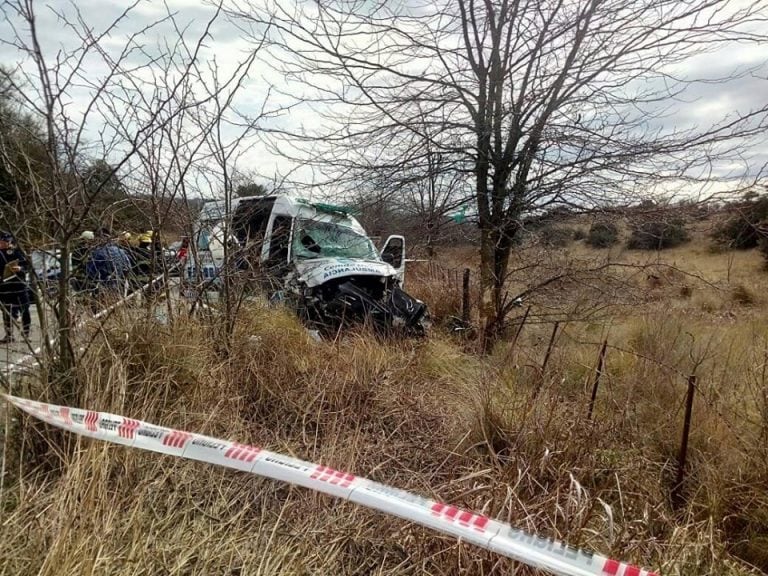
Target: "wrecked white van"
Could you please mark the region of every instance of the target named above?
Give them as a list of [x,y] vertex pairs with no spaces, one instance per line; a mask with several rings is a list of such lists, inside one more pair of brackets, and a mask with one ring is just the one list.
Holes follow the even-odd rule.
[[405,244],[403,236],[390,236],[379,253],[358,221],[344,207],[295,199],[284,195],[244,197],[231,200],[228,218],[223,201],[205,202],[196,225],[196,249],[188,262],[185,276],[188,281],[216,286],[225,272],[257,271],[262,285],[271,300],[283,300],[293,306],[304,320],[324,326],[336,326],[345,321],[371,320],[380,327],[402,327],[419,331],[424,327],[427,306],[403,291],[405,260]]

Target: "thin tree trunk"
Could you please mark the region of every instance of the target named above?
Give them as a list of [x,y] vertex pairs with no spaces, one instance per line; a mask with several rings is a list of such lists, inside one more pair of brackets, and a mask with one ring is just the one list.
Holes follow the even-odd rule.
[[69,263],[69,242],[64,240],[61,244],[60,263],[61,271],[58,282],[57,320],[58,326],[58,370],[60,378],[58,378],[57,389],[53,396],[53,400],[66,403],[71,397],[74,391],[71,380],[74,361],[71,344],[72,322],[72,317],[70,312],[69,291],[70,268]]

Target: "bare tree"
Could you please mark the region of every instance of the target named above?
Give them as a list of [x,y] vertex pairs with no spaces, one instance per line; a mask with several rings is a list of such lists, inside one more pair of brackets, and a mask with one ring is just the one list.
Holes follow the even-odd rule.
[[[36,163],[36,178],[26,178],[27,212],[16,212],[15,228],[21,238],[32,240],[27,214],[36,214],[44,223],[43,229],[34,230],[60,251],[61,272],[53,309],[58,340],[57,351],[49,351],[57,360],[62,385],[52,392],[63,400],[73,392],[72,368],[76,359],[72,343],[74,321],[71,306],[69,257],[71,244],[86,222],[98,219],[97,202],[117,179],[127,184],[133,194],[145,194],[148,224],[157,234],[170,214],[170,201],[200,194],[193,182],[211,171],[216,156],[204,145],[220,124],[256,55],[249,54],[222,73],[215,60],[204,54],[214,23],[219,20],[220,10],[213,6],[210,18],[196,34],[178,22],[178,16],[170,11],[149,25],[137,24],[130,18],[138,2],[129,5],[104,27],[97,30],[74,4],[60,9],[45,5],[41,8],[67,32],[65,44],[53,53],[41,39],[42,32],[36,3],[31,0],[16,0],[1,4],[6,23],[15,34],[2,42],[18,56],[18,66],[4,75],[4,83],[21,96],[23,110],[40,124],[40,144],[43,160]],[[104,160],[98,171],[88,170],[92,158]],[[19,173],[31,164],[19,162],[14,169]]]
[[450,220],[449,216],[472,202],[472,188],[469,176],[456,156],[444,151],[431,136],[432,128],[428,119],[423,117],[416,131],[397,131],[392,133],[384,154],[390,160],[372,165],[365,161],[366,150],[359,151],[362,157],[359,162],[354,162],[345,186],[358,192],[361,183],[370,180],[380,198],[401,214],[401,223],[405,220],[415,221],[415,226],[407,227],[416,232],[415,237],[421,239],[429,257],[433,257],[435,245],[440,239],[441,233]]
[[[233,0],[229,8],[247,34],[271,21],[271,52],[281,72],[322,104],[338,105],[324,115],[326,130],[296,130],[285,137],[296,145],[296,158],[334,169],[328,177],[343,180],[363,165],[351,150],[365,149],[367,165],[391,164],[398,159],[385,153],[394,134],[413,133],[415,146],[423,148],[426,143],[474,178],[474,207],[481,234],[481,303],[485,340],[491,343],[503,323],[509,257],[525,214],[558,205],[585,207],[608,204],[655,185],[669,191],[673,183],[691,184],[712,176],[714,161],[736,157],[736,139],[754,136],[764,127],[766,109],[743,111],[700,126],[665,127],[666,104],[698,79],[686,77],[682,69],[689,58],[737,42],[757,42],[767,13],[764,2],[642,0],[449,1],[426,4],[347,2],[299,2],[298,8],[275,2],[257,3]],[[719,83],[747,71],[702,80]],[[415,154],[413,149],[395,148],[402,159]],[[326,145],[322,154],[317,153],[320,140]]]

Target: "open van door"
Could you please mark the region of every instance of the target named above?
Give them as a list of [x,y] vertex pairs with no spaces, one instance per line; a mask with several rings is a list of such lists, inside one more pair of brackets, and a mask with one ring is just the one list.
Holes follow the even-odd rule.
[[405,240],[403,236],[399,235],[390,235],[387,239],[382,249],[380,254],[383,261],[391,265],[396,271],[396,277],[400,280],[401,286],[404,284],[405,266]]

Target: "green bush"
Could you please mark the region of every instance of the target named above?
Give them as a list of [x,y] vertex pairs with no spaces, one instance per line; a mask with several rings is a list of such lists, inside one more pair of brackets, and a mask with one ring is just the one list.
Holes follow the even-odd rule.
[[613,245],[618,241],[619,233],[617,226],[610,222],[594,222],[590,228],[586,241],[591,246],[597,248],[607,248]]
[[690,239],[683,221],[679,219],[671,220],[653,220],[644,222],[634,225],[626,246],[630,249],[645,250],[658,250],[670,248],[678,246],[686,242]]
[[732,216],[715,229],[712,236],[719,245],[725,248],[746,250],[758,247],[762,236],[760,229],[762,223],[768,220],[768,196],[762,196],[745,203],[739,207],[736,214]]

